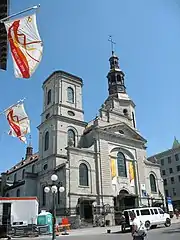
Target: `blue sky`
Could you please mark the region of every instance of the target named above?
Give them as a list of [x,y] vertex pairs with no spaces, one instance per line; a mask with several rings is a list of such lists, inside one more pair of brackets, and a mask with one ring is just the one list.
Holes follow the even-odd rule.
[[[95,116],[99,108],[107,96],[107,81],[106,77],[109,67],[108,61],[111,51],[107,36],[111,34],[116,42],[116,53],[120,59],[120,65],[126,76],[125,80],[128,93],[137,105],[136,109],[137,125],[142,134],[148,141],[148,156],[171,147],[175,134],[180,140],[180,131],[179,127],[180,117],[180,7],[177,0],[107,0],[55,0],[51,1],[45,0],[11,0],[10,12],[14,13],[26,8],[40,3],[41,7],[37,15],[38,26],[41,37],[44,43],[44,53],[42,61],[34,75],[29,80],[21,79],[15,79],[13,74],[12,61],[9,55],[7,72],[0,71],[1,90],[0,99],[0,111],[26,96],[25,107],[31,121],[31,131],[34,150],[38,151],[38,132],[36,127],[40,124],[40,115],[42,111],[42,82],[55,70],[60,69],[82,77],[84,81],[83,93],[84,99],[85,120],[88,121]],[[0,171],[4,171],[18,161],[24,156],[26,146],[17,139],[11,137],[4,133],[8,128],[5,117],[1,114],[0,123],[0,146],[1,158]]]

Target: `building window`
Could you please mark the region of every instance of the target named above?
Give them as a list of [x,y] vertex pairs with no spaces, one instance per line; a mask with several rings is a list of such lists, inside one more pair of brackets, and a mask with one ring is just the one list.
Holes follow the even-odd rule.
[[175,183],[174,178],[175,177],[171,177],[171,184],[174,184]]
[[163,176],[167,174],[166,173],[165,170],[162,170],[162,174]]
[[46,164],[43,166],[43,170],[47,170],[48,168],[48,164]]
[[156,181],[155,176],[152,174],[150,174],[150,180],[151,192],[157,192]]
[[25,177],[25,169],[23,169],[22,174],[22,179],[26,178]]
[[44,192],[45,187],[42,187],[42,206],[45,206],[46,204],[46,195],[45,190]]
[[176,196],[176,190],[177,189],[173,188],[173,196]]
[[179,155],[177,154],[175,154],[175,160],[178,161],[179,161]]
[[86,164],[82,163],[81,163],[79,167],[79,182],[80,186],[88,186],[89,182],[88,184],[89,181],[88,180],[88,168]]
[[68,132],[68,146],[74,146],[75,148],[75,132],[71,129],[69,129]]
[[171,157],[168,157],[168,164],[172,163],[171,162]]
[[127,177],[126,164],[126,160],[124,154],[122,152],[118,152],[117,157],[117,162],[118,172],[118,176],[125,177]]
[[164,163],[164,159],[161,159],[161,164],[163,167]]
[[32,168],[32,173],[35,173],[35,165],[33,163]]
[[179,173],[180,169],[180,165],[177,166],[177,170]]
[[165,190],[165,196],[168,197],[169,197],[169,195],[168,190]]
[[68,102],[73,103],[74,103],[74,90],[70,87],[68,87],[67,90],[67,96]]
[[18,181],[17,180],[17,174],[15,172],[14,177],[14,182]]
[[167,186],[167,179],[162,180],[164,181],[164,186]]
[[16,193],[16,197],[20,197],[20,189],[17,189]]
[[47,105],[51,103],[51,90],[49,90],[47,96]]
[[180,174],[178,177],[179,183],[180,181]]
[[44,151],[48,150],[49,146],[49,133],[48,130],[45,134],[44,147]]
[[170,174],[173,173],[173,169],[171,168],[169,168],[169,172]]

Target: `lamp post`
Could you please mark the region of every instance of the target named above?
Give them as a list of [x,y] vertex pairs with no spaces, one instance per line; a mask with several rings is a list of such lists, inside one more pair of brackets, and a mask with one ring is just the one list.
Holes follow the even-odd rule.
[[58,176],[55,174],[54,173],[51,177],[52,184],[49,185],[44,188],[44,192],[47,193],[52,192],[53,200],[53,213],[52,211],[53,219],[53,229],[52,240],[55,240],[56,238],[56,195],[59,189],[60,193],[64,192],[65,189],[64,188],[62,185],[63,184],[56,184],[57,179],[58,181]]

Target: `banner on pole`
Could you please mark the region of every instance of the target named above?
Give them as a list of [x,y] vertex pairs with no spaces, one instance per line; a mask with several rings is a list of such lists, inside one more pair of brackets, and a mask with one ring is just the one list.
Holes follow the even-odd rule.
[[26,137],[25,137],[29,132],[30,134],[30,122],[28,117],[25,111],[23,103],[21,103],[11,107],[4,111],[9,125],[10,127],[9,135],[13,136],[18,138],[25,143],[26,143]]
[[134,170],[133,162],[129,162],[129,173],[130,185],[133,186],[134,186],[135,182],[134,183],[135,179]]
[[19,19],[7,21],[4,22],[6,29],[10,46],[11,53],[13,61],[15,77],[20,78],[30,78],[35,71],[41,61],[43,49],[43,45],[40,37],[39,34],[36,21],[36,14],[32,14],[34,15],[24,17]]

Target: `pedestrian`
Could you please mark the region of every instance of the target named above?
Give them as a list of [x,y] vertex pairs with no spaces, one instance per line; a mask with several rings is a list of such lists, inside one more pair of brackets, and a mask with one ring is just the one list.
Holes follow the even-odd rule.
[[175,209],[176,220],[177,219],[179,219],[179,213],[178,209]]
[[137,218],[136,217],[135,213],[134,212],[130,212],[130,214],[129,215],[132,222],[132,234],[133,240],[144,240],[147,235],[147,231],[143,223]]
[[124,232],[125,232],[126,228],[126,219],[123,213],[121,213],[120,221],[121,223],[121,231]]

